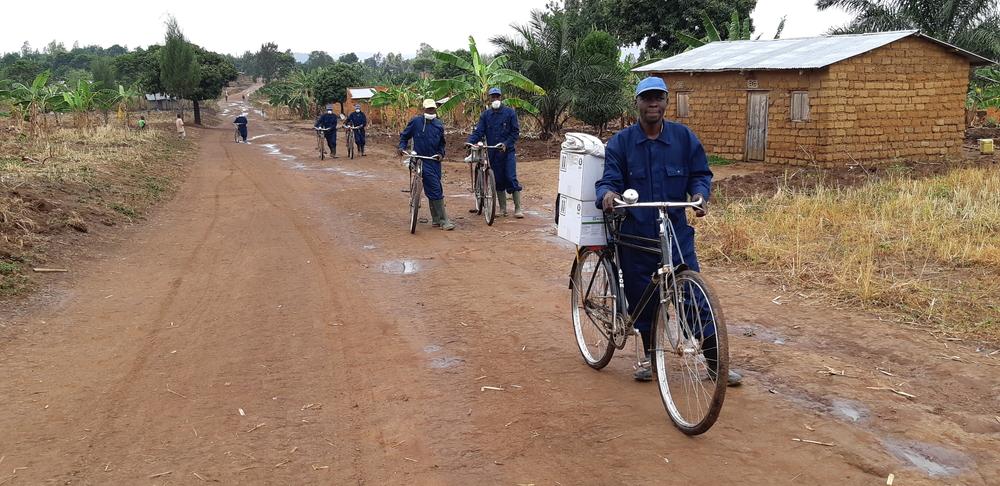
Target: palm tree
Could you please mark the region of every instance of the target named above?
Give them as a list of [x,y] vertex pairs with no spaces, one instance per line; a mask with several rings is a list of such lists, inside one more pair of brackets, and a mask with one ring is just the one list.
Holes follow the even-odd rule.
[[494,36],[490,41],[498,46],[500,53],[508,58],[512,67],[534,81],[545,93],[533,95],[527,99],[539,110],[535,116],[540,126],[542,139],[546,140],[558,132],[569,116],[569,110],[574,98],[573,87],[576,62],[573,56],[574,40],[570,23],[563,13],[547,13],[540,10],[532,10],[529,22],[523,25],[513,25],[516,36]]
[[995,0],[817,0],[816,5],[821,10],[833,7],[839,7],[856,16],[848,25],[830,31],[834,34],[858,33],[913,29],[918,29],[925,34],[994,60],[1000,59],[1000,7]]
[[[723,39],[712,20],[705,11],[701,12],[703,26],[706,32],[706,36],[700,39],[689,33],[685,32],[678,32],[674,34],[678,39],[689,46],[689,49],[697,48],[709,43],[718,41],[747,40],[751,39],[751,18],[741,19],[739,13],[733,9],[731,15],[731,19],[728,25],[727,37]],[[780,20],[774,39],[779,39],[782,32],[785,26],[787,15]],[[755,40],[760,38],[763,34],[756,36]]]
[[[437,97],[449,97],[448,101],[438,107],[445,112],[463,104],[468,115],[478,113],[488,101],[488,90],[494,87],[515,88],[524,92],[543,96],[546,92],[526,76],[506,67],[508,59],[506,55],[498,55],[488,62],[484,61],[479,54],[474,37],[469,36],[469,54],[468,60],[447,52],[434,52],[435,59],[461,70],[462,74],[454,78],[431,81]],[[508,105],[534,114],[538,113],[538,108],[528,101],[514,96],[506,96],[505,100]]]

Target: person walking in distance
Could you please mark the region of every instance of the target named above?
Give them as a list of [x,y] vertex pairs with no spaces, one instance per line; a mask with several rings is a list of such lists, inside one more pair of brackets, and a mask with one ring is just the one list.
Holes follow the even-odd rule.
[[178,138],[182,139],[186,138],[186,134],[184,122],[180,113],[178,113],[175,121],[175,125]]

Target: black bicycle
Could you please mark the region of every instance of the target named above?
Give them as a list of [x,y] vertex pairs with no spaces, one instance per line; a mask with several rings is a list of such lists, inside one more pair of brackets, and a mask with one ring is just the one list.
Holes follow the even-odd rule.
[[414,152],[410,152],[404,163],[407,167],[409,171],[409,188],[410,198],[409,203],[410,213],[409,230],[411,234],[414,234],[417,226],[419,210],[423,187],[422,174],[422,160],[439,161],[434,157],[419,156]]
[[357,127],[350,125],[344,125],[345,132],[347,140],[346,139],[347,151],[349,159],[353,159],[355,150],[355,139],[354,134]]
[[[727,383],[729,360],[726,326],[722,310],[715,293],[701,275],[684,264],[673,265],[674,250],[678,250],[675,231],[668,215],[668,208],[695,208],[701,206],[702,200],[690,202],[656,202],[638,203],[638,194],[626,190],[628,201],[616,200],[615,213],[604,217],[608,246],[580,247],[573,265],[570,281],[573,326],[581,356],[591,368],[600,369],[607,365],[616,349],[623,349],[629,336],[635,337],[639,366],[645,365],[645,352],[639,350],[641,339],[634,327],[636,319],[649,304],[657,307],[651,333],[654,343],[652,364],[663,405],[675,426],[689,436],[704,433],[715,423],[723,406]],[[659,255],[661,264],[651,276],[651,281],[634,307],[634,312],[629,313],[619,255],[621,247]],[[627,208],[654,208],[658,210],[659,239],[652,239],[621,233],[620,228]]]
[[475,201],[475,208],[469,211],[484,216],[487,225],[491,226],[495,220],[498,195],[496,189],[495,175],[489,161],[488,150],[500,148],[501,144],[489,146],[481,143],[473,144],[465,143],[471,154],[466,160],[470,165],[470,175]]
[[324,160],[326,152],[326,139],[325,135],[330,130],[328,128],[313,127],[317,135],[317,139],[319,156],[320,160]]

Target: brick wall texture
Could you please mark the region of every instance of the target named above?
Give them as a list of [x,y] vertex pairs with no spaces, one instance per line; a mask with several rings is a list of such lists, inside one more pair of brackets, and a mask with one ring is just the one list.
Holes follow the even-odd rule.
[[[689,125],[703,142],[708,153],[735,160],[745,160],[747,132],[748,80],[755,80],[757,88],[768,93],[768,126],[765,161],[800,165],[813,164],[829,166],[871,161],[882,162],[903,159],[928,161],[960,156],[965,124],[965,104],[970,68],[969,61],[930,41],[909,37],[820,70],[705,73],[660,73],[672,90],[666,118]],[[809,95],[809,121],[791,122],[791,98],[794,91],[806,91]],[[689,117],[677,118],[676,94],[689,91]]]

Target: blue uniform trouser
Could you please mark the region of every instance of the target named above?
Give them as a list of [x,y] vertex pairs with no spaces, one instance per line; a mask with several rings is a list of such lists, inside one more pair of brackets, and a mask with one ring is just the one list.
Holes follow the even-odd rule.
[[246,142],[248,133],[246,125],[241,124],[237,126],[241,137],[244,142]]
[[437,161],[422,160],[422,176],[423,186],[425,194],[430,201],[442,200],[444,198],[441,180],[441,163]]
[[[621,248],[619,255],[624,281],[625,292],[629,307],[629,312],[633,313],[660,263],[661,256],[628,248]],[[698,322],[696,313],[700,313],[701,322],[704,327],[701,338],[714,336],[714,324],[708,305],[701,293],[695,293],[695,299],[684,299],[688,304],[684,310],[688,323]],[[681,262],[680,255],[682,251],[684,263],[692,270],[699,271],[700,267],[695,253],[693,229],[678,229],[679,236],[675,243],[673,263],[678,266]],[[659,309],[659,295],[654,295],[636,319],[635,326],[642,336],[645,349],[652,349],[655,345],[650,335],[652,323]]]
[[332,154],[336,152],[337,139],[336,134],[336,130],[331,129],[325,132],[325,136],[327,144]]
[[356,145],[357,145],[360,151],[364,152],[365,142],[365,132],[363,128],[359,129],[355,129],[354,133]]
[[489,161],[494,173],[496,184],[496,189],[498,193],[504,191],[511,193],[523,190],[516,178],[516,154],[514,148],[509,148],[506,152],[495,149],[489,150]]

